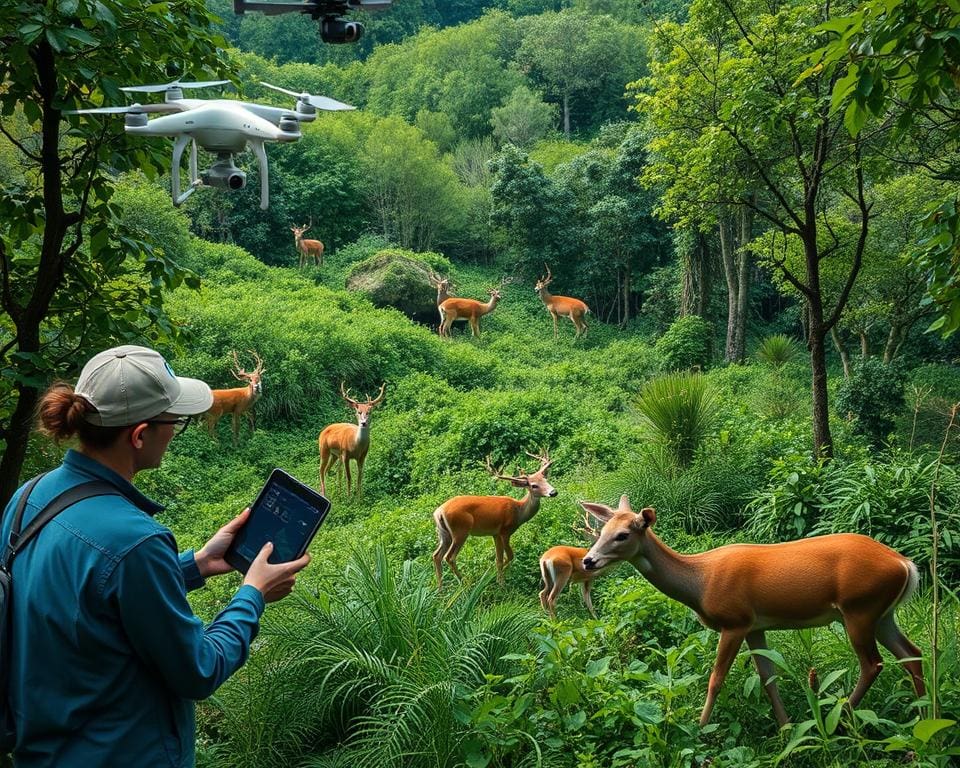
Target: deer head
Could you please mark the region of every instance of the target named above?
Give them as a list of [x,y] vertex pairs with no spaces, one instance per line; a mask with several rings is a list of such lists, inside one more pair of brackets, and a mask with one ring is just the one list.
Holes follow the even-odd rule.
[[492,465],[491,458],[487,456],[485,464],[489,473],[497,479],[509,482],[515,487],[526,488],[534,495],[542,497],[555,497],[557,493],[556,489],[548,482],[546,474],[552,461],[544,450],[540,455],[527,452],[527,455],[540,461],[538,469],[531,472],[525,472],[518,469],[517,475],[512,476],[504,474],[502,469],[497,469]]
[[535,292],[540,293],[552,282],[552,275],[549,266],[545,263],[544,263],[547,273],[546,275],[541,277],[536,283],[535,288]]
[[290,227],[291,230],[294,234],[296,240],[298,241],[302,239],[302,235],[312,226],[312,217],[310,217],[309,223],[306,225],[298,226],[294,225]]
[[232,372],[234,377],[241,381],[246,381],[253,391],[255,397],[259,397],[262,392],[262,375],[265,371],[262,360],[254,350],[247,350],[254,358],[256,362],[256,367],[250,372],[245,371],[240,365],[236,351],[232,350],[233,361]]
[[369,425],[370,415],[371,410],[381,403],[384,397],[385,391],[385,381],[381,386],[380,390],[376,398],[372,399],[368,398],[363,402],[358,401],[350,396],[349,390],[345,388],[344,382],[341,382],[340,395],[356,413],[358,426],[365,427]]

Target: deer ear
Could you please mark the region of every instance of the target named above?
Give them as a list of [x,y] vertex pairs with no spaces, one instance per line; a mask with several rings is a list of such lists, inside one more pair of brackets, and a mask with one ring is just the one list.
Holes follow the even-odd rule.
[[605,504],[582,501],[579,504],[585,511],[591,514],[599,520],[605,523],[615,514],[615,510]]
[[618,511],[621,512],[631,511],[629,499],[627,494],[623,494],[620,498],[618,507]]
[[654,508],[650,507],[644,507],[637,516],[643,519],[644,527],[652,527],[656,521],[656,513]]
[[516,487],[529,487],[529,482],[526,477],[514,477],[510,479],[511,484]]

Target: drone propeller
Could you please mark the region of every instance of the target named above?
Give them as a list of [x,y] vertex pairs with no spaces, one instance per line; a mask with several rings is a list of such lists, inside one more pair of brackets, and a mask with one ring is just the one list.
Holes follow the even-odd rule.
[[122,87],[119,89],[125,92],[150,93],[158,93],[176,89],[186,89],[211,87],[228,84],[230,80],[187,82],[182,82],[176,80],[166,84],[130,86]]
[[122,106],[106,107],[71,110],[65,110],[64,114],[125,114],[131,112],[139,112],[143,111],[142,105],[138,104],[134,104],[129,106]]
[[294,97],[315,108],[328,111],[337,111],[352,110],[356,109],[355,107],[338,101],[331,98],[320,96],[315,96],[305,92],[298,93],[261,81],[261,85],[271,89]]

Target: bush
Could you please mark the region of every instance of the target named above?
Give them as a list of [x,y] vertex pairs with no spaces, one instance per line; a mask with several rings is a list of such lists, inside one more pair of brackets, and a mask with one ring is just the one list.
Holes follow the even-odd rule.
[[669,374],[645,383],[636,405],[644,423],[654,440],[664,446],[671,454],[679,467],[684,468],[689,467],[698,448],[710,430],[718,412],[718,403],[713,389],[700,374]]
[[693,315],[678,318],[655,344],[655,350],[660,359],[660,370],[665,371],[673,371],[695,369],[705,369],[709,361],[712,331],[709,325],[703,318]]
[[839,386],[835,402],[837,410],[852,420],[854,433],[864,435],[873,447],[881,445],[893,431],[895,418],[905,405],[904,388],[904,374],[895,366],[886,364],[876,358],[864,358],[856,362],[850,377]]

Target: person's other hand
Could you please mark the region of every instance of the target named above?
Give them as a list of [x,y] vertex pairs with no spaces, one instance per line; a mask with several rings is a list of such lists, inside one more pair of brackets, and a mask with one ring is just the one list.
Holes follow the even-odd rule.
[[224,555],[237,533],[243,527],[249,516],[250,511],[248,507],[239,515],[218,530],[214,535],[195,555],[195,560],[201,575],[205,578],[230,572],[235,569],[224,560]]
[[243,583],[258,588],[267,603],[276,602],[291,593],[296,581],[296,574],[308,565],[311,559],[310,554],[305,554],[299,559],[285,563],[269,564],[268,559],[273,550],[273,542],[267,542],[249,568]]

